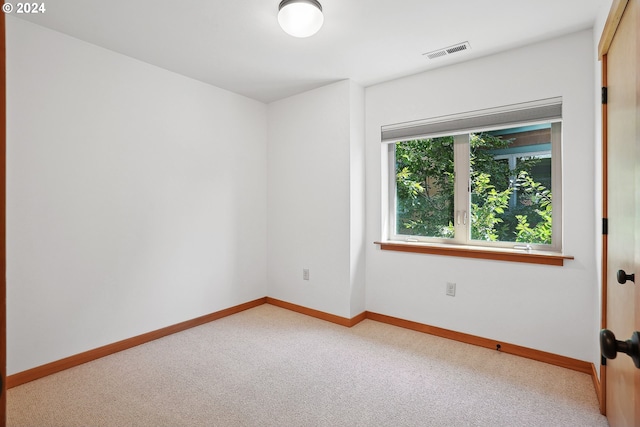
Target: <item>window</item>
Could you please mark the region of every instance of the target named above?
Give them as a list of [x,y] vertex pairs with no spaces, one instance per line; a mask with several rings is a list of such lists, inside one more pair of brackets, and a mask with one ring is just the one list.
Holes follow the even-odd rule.
[[389,240],[556,251],[561,251],[561,99],[552,99],[407,124],[383,127],[382,132],[383,143],[388,144],[389,168]]

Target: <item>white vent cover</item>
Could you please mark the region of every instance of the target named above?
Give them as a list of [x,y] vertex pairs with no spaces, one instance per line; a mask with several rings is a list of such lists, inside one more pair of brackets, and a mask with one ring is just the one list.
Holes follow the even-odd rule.
[[469,42],[464,42],[446,48],[440,49],[430,52],[424,54],[422,55],[426,57],[431,60],[441,57],[450,55],[455,53],[460,52],[471,49]]

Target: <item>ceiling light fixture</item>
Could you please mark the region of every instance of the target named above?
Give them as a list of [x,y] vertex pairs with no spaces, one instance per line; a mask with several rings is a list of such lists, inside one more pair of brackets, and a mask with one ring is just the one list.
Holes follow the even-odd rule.
[[312,36],[322,27],[324,19],[321,4],[316,0],[282,0],[279,5],[278,21],[283,30],[290,35],[301,38]]

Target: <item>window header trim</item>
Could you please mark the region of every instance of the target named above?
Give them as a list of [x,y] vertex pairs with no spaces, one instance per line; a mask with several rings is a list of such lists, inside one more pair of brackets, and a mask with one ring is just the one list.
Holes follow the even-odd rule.
[[410,139],[428,138],[489,130],[494,130],[519,125],[562,121],[562,97],[556,97],[530,102],[446,116],[442,116],[429,119],[382,126],[381,131],[381,142],[387,144]]

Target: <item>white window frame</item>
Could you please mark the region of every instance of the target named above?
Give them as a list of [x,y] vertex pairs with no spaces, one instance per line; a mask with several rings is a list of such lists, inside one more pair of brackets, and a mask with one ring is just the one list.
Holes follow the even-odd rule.
[[[396,125],[382,127],[383,143],[387,145],[388,168],[386,172],[388,184],[387,213],[388,222],[382,226],[387,230],[389,241],[428,243],[448,245],[461,245],[473,247],[521,249],[526,251],[535,250],[557,252],[562,252],[562,118],[557,116],[541,119],[514,121],[493,126],[487,124],[479,128],[465,128],[458,131],[449,130],[431,134],[422,132],[432,124],[460,121],[463,125],[467,117],[495,116],[497,112],[508,112],[529,107],[535,108],[541,105],[561,105],[561,98],[544,100],[470,113]],[[469,134],[543,123],[551,123],[551,174],[553,199],[552,204],[553,217],[552,228],[552,241],[550,245],[545,244],[479,241],[471,239],[470,216],[470,153]],[[396,182],[395,145],[399,142],[415,139],[435,138],[441,136],[454,136],[455,195],[454,200],[454,238],[444,238],[397,234],[396,213]],[[413,137],[405,137],[411,134],[411,129],[419,129]],[[391,137],[384,139],[385,131],[390,132]],[[516,157],[526,157],[527,153],[518,153]],[[403,137],[394,139],[394,133]]]

